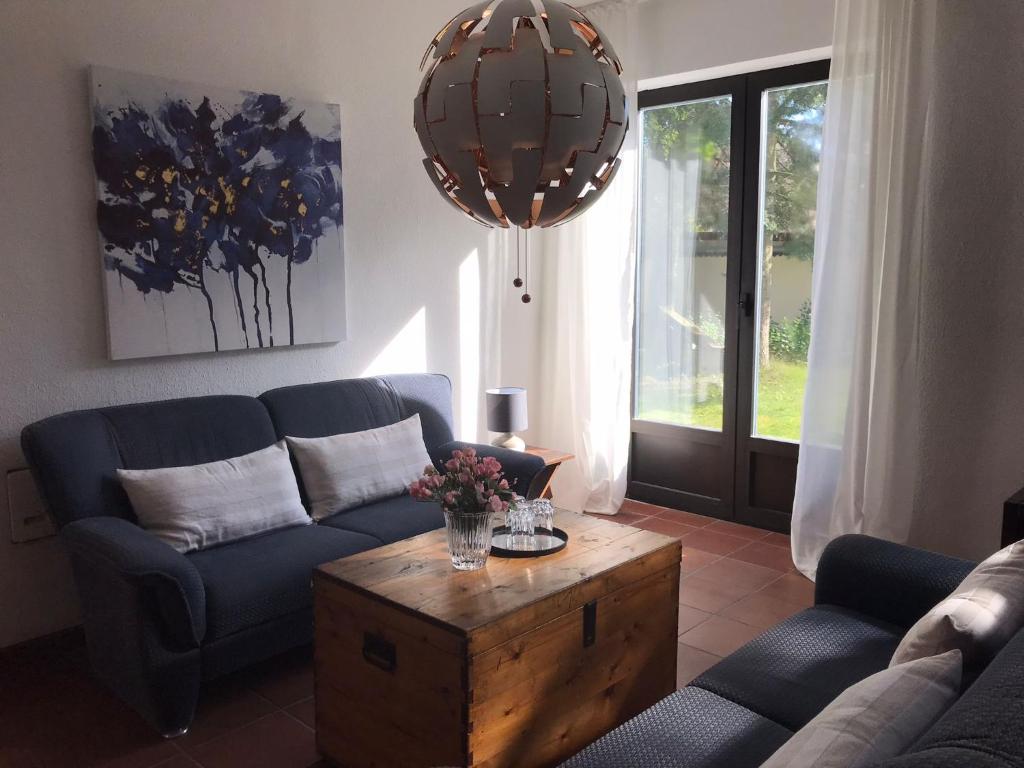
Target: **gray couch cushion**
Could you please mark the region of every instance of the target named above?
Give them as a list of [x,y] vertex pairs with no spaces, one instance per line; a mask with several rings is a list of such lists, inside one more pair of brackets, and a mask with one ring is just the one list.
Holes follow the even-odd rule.
[[369,429],[395,423],[416,414],[420,415],[425,445],[429,449],[452,440],[451,384],[446,376],[435,374],[411,374],[382,377],[342,380],[279,388],[262,394],[260,399],[268,409],[279,437],[320,437]]
[[687,687],[673,694],[598,740],[562,764],[562,768],[704,768],[756,768],[792,735],[791,731],[734,703],[699,688]]
[[187,466],[238,457],[267,447],[275,442],[275,432],[266,408],[255,398],[240,396],[210,396],[121,406],[62,414],[27,426],[22,433],[22,446],[50,512],[61,526],[77,519],[94,516],[116,516],[134,521],[135,515],[115,473],[117,469],[146,469]]
[[902,630],[894,626],[848,610],[829,606],[817,606],[799,613],[765,632],[697,678],[693,684],[746,707],[795,731],[803,726],[847,687],[888,666],[891,656],[902,636]]
[[440,506],[433,503],[417,501],[408,495],[401,495],[342,512],[320,521],[319,525],[373,536],[379,544],[388,544],[443,527],[444,519]]
[[932,765],[925,760],[962,751],[973,756],[963,760],[959,765],[982,766],[990,765],[1024,766],[1024,641],[1024,629],[1015,636],[962,696],[908,752],[907,759],[915,755],[923,762],[886,762],[885,766],[901,766]]
[[22,448],[46,507],[60,527],[83,518],[105,516],[136,520],[129,501],[116,475],[116,470],[124,466],[108,422],[100,411],[89,410],[60,414],[34,423],[24,428],[21,437]]
[[[420,415],[424,444],[428,451],[452,440],[451,382],[447,377],[439,374],[409,374],[333,381],[279,388],[264,393],[259,397],[269,413],[278,437],[318,438],[367,430],[396,423],[415,414]],[[296,471],[303,500],[309,509],[309,498],[296,464]]]
[[224,395],[192,398],[107,408],[100,411],[109,423],[125,469],[146,469],[187,466],[223,460],[248,454],[267,447],[276,441],[273,425],[265,408],[257,399],[245,396]]
[[268,410],[279,438],[288,436],[310,438],[361,431],[401,421],[400,403],[392,388],[379,378],[362,378],[300,385],[278,388],[264,393],[259,397]]
[[277,531],[186,555],[200,573],[206,592],[207,620],[207,641],[216,640],[243,629],[255,626],[295,612],[310,610],[312,604],[311,575],[316,566],[380,545],[376,539],[360,534],[312,525],[306,525]]
[[420,414],[424,441],[428,451],[453,439],[452,385],[447,376],[440,374],[399,374],[380,377],[397,395],[400,407],[400,416],[403,420],[414,414]]

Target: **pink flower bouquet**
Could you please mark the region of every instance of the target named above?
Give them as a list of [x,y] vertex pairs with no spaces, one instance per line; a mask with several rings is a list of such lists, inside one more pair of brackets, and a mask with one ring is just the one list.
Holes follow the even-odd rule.
[[410,485],[409,492],[415,499],[439,503],[446,512],[454,514],[467,514],[488,511],[501,516],[507,511],[514,494],[503,474],[500,462],[492,457],[479,457],[473,448],[453,451],[452,456],[444,465],[445,471],[442,475],[434,466],[427,466],[422,477]]

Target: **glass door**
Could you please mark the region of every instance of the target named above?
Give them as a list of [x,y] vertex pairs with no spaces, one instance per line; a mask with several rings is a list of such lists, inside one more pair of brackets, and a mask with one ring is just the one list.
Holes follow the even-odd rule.
[[736,77],[640,93],[642,143],[633,426],[629,497],[785,531],[791,509],[807,361],[817,182],[826,95],[827,61]]
[[730,468],[734,462],[736,365],[734,343],[737,319],[734,296],[740,279],[739,262],[742,228],[738,213],[741,201],[745,99],[743,78],[731,78],[641,93],[641,170],[639,231],[630,494],[633,498],[723,517],[732,506],[733,484]]
[[745,175],[742,297],[750,297],[740,322],[738,420],[744,427],[738,431],[735,478],[736,490],[735,520],[778,530],[788,530],[795,486],[810,329],[817,186],[827,92],[828,62],[822,62],[751,74],[747,79],[748,123],[746,140],[749,160]]

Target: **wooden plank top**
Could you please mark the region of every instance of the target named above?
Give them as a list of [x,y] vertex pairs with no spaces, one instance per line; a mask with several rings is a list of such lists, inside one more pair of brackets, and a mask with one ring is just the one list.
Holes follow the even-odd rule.
[[535,446],[526,446],[525,452],[543,459],[545,466],[551,466],[576,459],[574,455],[563,451]]
[[315,571],[316,580],[358,591],[466,637],[477,636],[478,642],[469,643],[481,651],[513,633],[512,625],[527,619],[536,626],[645,575],[679,564],[681,543],[675,538],[597,518],[557,509],[554,524],[569,534],[568,546],[559,553],[539,558],[503,558],[491,555],[485,567],[476,571],[457,571],[452,567],[447,548],[445,530],[441,529],[322,565]]

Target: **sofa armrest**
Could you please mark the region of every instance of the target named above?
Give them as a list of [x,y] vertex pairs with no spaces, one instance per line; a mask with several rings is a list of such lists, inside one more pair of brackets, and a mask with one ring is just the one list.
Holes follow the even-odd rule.
[[1006,547],[1024,538],[1024,488],[1022,488],[1004,502],[1003,517],[1000,547]]
[[836,605],[854,610],[902,627],[910,627],[936,604],[949,595],[975,566],[972,562],[859,534],[839,536],[827,545],[819,562],[816,576],[815,603]]
[[544,469],[545,465],[543,459],[531,454],[490,445],[453,441],[437,447],[430,451],[431,460],[439,467],[450,458],[453,451],[474,448],[480,457],[493,457],[501,463],[505,477],[514,491],[521,496],[527,496],[534,477]]
[[62,527],[61,535],[72,554],[91,567],[101,568],[114,573],[118,578],[152,595],[164,627],[172,638],[181,646],[194,648],[200,645],[206,633],[205,588],[199,573],[189,559],[161,540],[134,524],[121,518],[103,516],[81,519]]

